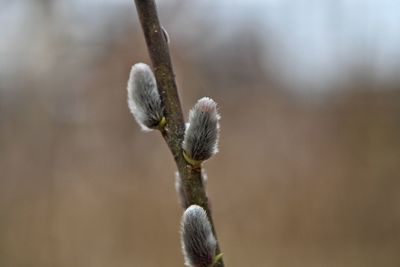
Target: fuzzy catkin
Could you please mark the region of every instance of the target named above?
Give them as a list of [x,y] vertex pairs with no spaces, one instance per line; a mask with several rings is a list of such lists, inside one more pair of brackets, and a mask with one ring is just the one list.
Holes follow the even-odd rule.
[[186,208],[188,206],[188,202],[187,202],[183,186],[183,182],[180,176],[179,172],[175,172],[175,188],[177,192],[178,197],[178,201],[182,208]]
[[216,102],[207,97],[202,97],[191,110],[189,114],[189,122],[185,132],[185,135],[183,143],[183,148],[187,156],[191,159],[197,161],[203,161],[209,158],[218,152],[219,124],[220,115],[218,113]]
[[214,260],[217,242],[212,232],[212,229],[205,210],[201,207],[197,205],[192,205],[184,212],[181,223],[181,236],[182,248],[185,260],[185,265],[193,267],[208,267]]
[[[187,200],[185,195],[183,182],[179,172],[175,172],[175,187],[178,197],[178,202],[181,206],[184,209],[189,206],[189,202]],[[206,188],[208,177],[207,173],[206,173],[205,169],[202,169],[201,172],[201,176],[203,187]],[[209,206],[210,204],[210,199],[209,201]]]
[[128,92],[128,105],[131,112],[134,116],[136,120],[143,130],[148,131],[152,129],[158,128],[160,123],[163,119],[163,106],[158,92],[155,78],[153,73],[149,66],[143,63],[138,63],[133,65],[131,70],[127,88]]

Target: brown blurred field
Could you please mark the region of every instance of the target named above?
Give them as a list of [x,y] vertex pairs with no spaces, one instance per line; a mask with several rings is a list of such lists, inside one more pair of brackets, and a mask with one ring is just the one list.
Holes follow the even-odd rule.
[[[209,175],[208,190],[220,242],[227,267],[256,266],[400,267],[400,82],[395,80],[377,81],[370,77],[367,68],[355,71],[346,82],[324,94],[296,92],[287,87],[262,67],[260,56],[264,51],[255,34],[243,30],[221,45],[211,47],[212,40],[195,36],[174,38],[177,34],[171,16],[164,15],[165,24],[170,31],[172,56],[185,114],[200,96],[211,96],[219,103],[222,116],[222,128],[219,154],[205,165]],[[172,158],[158,133],[142,133],[130,115],[126,103],[126,82],[131,64],[149,61],[133,5],[103,24],[104,32],[94,36],[68,35],[46,7],[34,21],[38,31],[21,37],[20,47],[36,36],[30,47],[33,57],[14,59],[28,63],[0,80],[0,267],[28,267],[183,266],[178,232],[181,212],[174,189],[174,166]],[[168,15],[175,9],[164,8]]]

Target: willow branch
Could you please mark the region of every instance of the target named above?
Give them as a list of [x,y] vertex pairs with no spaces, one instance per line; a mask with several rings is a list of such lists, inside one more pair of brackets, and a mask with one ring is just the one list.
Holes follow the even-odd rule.
[[[187,163],[183,156],[182,142],[184,138],[185,126],[183,115],[170,56],[167,42],[160,24],[154,0],[135,0],[137,10],[155,75],[160,96],[165,108],[165,117],[167,122],[166,126],[162,132],[162,134],[169,148],[172,153],[182,180],[186,208],[191,205],[195,204],[203,207],[206,211],[211,224],[214,235],[216,238],[216,233],[208,203],[208,199],[206,193],[202,180],[201,167],[195,167]],[[215,266],[220,267],[224,266],[222,257]],[[216,255],[220,253],[219,245],[217,245]]]

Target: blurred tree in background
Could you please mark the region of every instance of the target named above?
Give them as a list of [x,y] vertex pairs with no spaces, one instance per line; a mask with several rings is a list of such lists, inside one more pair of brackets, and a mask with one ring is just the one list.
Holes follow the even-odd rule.
[[[210,198],[217,203],[214,211],[227,266],[257,266],[261,259],[265,266],[399,266],[400,226],[400,179],[400,82],[398,77],[400,58],[398,27],[400,23],[397,1],[285,1],[254,1],[242,1],[160,1],[160,14],[171,39],[170,45],[185,114],[199,96],[212,95],[221,107],[223,129],[218,160],[206,164],[210,177]],[[0,59],[0,266],[176,266],[181,260],[177,231],[180,214],[174,190],[172,158],[157,134],[142,136],[129,114],[126,103],[126,79],[133,62],[149,62],[133,3],[129,1],[77,0],[3,1],[1,5]],[[162,193],[164,202],[154,198]]]

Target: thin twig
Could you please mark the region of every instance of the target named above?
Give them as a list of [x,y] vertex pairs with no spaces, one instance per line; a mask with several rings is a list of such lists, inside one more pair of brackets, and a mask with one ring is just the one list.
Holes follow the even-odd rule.
[[[135,0],[137,10],[145,38],[155,75],[159,92],[165,107],[165,116],[167,124],[162,134],[169,148],[172,153],[182,180],[186,202],[189,206],[195,204],[203,207],[206,211],[212,227],[214,235],[217,239],[215,229],[208,203],[208,201],[201,175],[201,167],[195,167],[187,163],[183,156],[182,144],[184,136],[185,126],[183,114],[179,98],[170,56],[167,42],[166,41],[159,21],[156,6],[154,0]],[[218,267],[223,267],[224,265],[222,258],[213,266]],[[217,243],[216,255],[220,254],[219,246]]]

